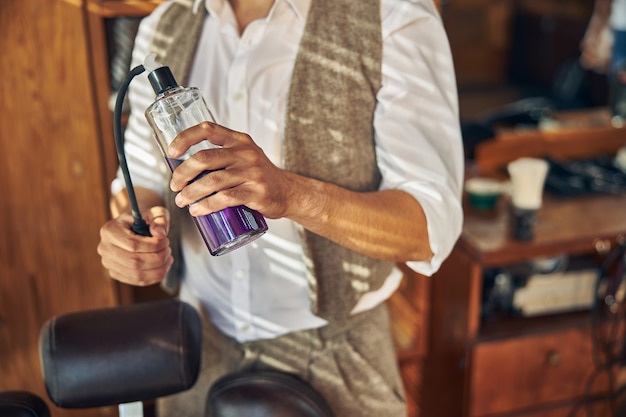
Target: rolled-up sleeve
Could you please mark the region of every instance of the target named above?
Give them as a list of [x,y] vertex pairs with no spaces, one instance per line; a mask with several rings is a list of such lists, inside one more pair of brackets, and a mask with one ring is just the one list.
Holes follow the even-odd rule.
[[447,37],[439,15],[431,0],[393,2],[393,9],[383,10],[383,85],[377,96],[378,102],[374,120],[375,125],[378,162],[383,178],[381,189],[399,189],[407,192],[419,201],[425,213],[431,249],[434,255],[430,261],[407,262],[408,266],[421,274],[430,275],[437,271],[443,261],[450,253],[461,232],[463,217],[461,197],[464,174],[464,155],[459,121],[457,89],[453,63]]

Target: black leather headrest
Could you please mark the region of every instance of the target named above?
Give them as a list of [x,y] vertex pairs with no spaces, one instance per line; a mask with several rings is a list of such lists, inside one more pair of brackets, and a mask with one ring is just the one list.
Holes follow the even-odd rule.
[[126,306],[70,313],[53,318],[44,325],[40,335],[40,351],[42,368],[46,389],[51,400],[58,406],[64,408],[87,408],[148,400],[186,390],[195,383],[199,370],[201,346],[201,323],[197,313],[190,305],[174,300],[168,299]]
[[324,398],[316,390],[303,380],[293,375],[285,373],[272,371],[246,371],[238,373],[229,374],[216,381],[211,388],[207,400],[206,417],[335,417]]
[[4,391],[0,393],[0,417],[50,417],[49,409],[44,400],[35,394],[27,391]]

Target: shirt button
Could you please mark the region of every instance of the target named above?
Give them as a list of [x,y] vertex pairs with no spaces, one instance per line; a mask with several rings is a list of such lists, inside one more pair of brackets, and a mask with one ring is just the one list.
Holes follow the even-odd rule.
[[242,270],[237,270],[235,273],[236,278],[241,279],[243,279],[245,276],[245,272]]
[[233,96],[233,100],[235,101],[239,101],[243,99],[243,94],[241,93],[235,93]]
[[246,324],[245,324],[241,326],[240,329],[243,332],[248,332],[250,329],[250,325]]

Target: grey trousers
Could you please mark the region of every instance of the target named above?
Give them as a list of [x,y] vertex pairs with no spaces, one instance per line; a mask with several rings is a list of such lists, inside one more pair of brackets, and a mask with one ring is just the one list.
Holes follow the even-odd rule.
[[228,373],[243,370],[263,370],[272,369],[296,374],[309,383],[324,396],[337,417],[406,417],[407,413],[402,382],[399,373],[392,339],[390,335],[388,314],[385,304],[371,310],[354,316],[344,322],[330,324],[322,328],[291,333],[274,339],[239,343],[217,330],[205,316],[204,323],[202,367],[197,383],[188,391],[157,400],[157,412],[160,417],[203,417],[208,390],[216,379]]

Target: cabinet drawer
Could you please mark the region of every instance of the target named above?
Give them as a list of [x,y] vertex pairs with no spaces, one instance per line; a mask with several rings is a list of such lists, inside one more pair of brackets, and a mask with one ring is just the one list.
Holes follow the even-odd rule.
[[609,379],[606,372],[596,372],[591,334],[588,328],[576,328],[556,332],[537,334],[501,340],[478,342],[471,347],[469,361],[469,410],[471,417],[522,409],[527,407],[569,400],[575,397],[592,394],[597,394],[608,391]]
[[[515,414],[516,417],[590,417],[588,416],[598,417],[621,416],[622,409],[618,410],[616,415],[614,412],[612,402],[608,399],[607,399],[584,403],[574,402],[562,406],[554,407],[548,407],[521,414]],[[502,417],[510,415],[506,414]]]

